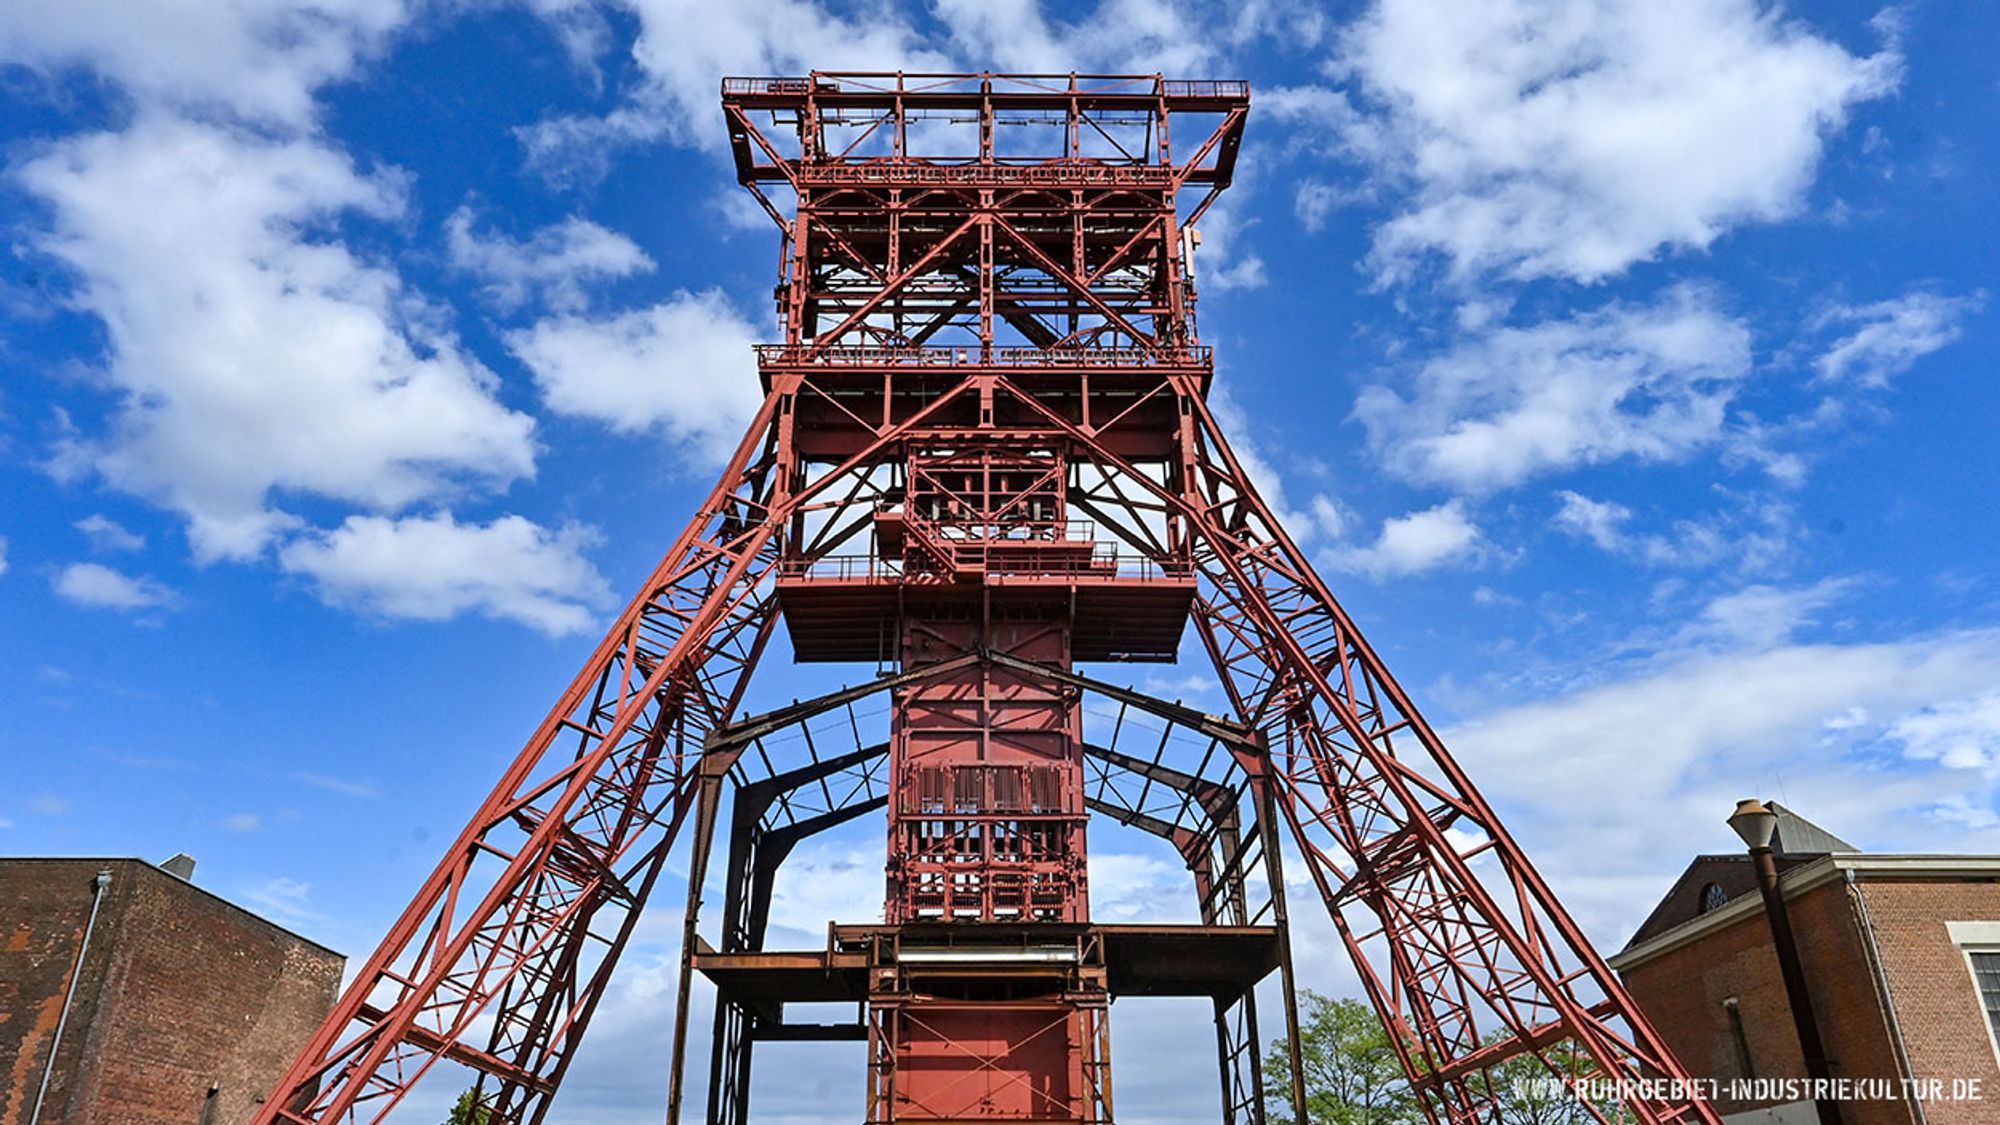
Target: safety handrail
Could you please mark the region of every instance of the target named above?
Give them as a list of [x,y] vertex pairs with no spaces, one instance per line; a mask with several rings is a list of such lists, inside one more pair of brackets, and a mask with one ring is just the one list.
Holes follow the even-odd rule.
[[1046,367],[1206,367],[1212,363],[1212,348],[1205,346],[1153,348],[1112,347],[1069,348],[1000,347],[983,354],[979,348],[946,346],[896,347],[843,345],[824,347],[810,345],[762,344],[755,346],[760,365],[775,366],[808,364],[819,366],[957,367],[962,366]]

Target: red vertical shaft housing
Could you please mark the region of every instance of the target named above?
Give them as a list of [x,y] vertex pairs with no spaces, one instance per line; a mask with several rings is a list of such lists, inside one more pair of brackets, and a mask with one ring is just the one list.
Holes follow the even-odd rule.
[[[800,380],[822,391],[800,401],[801,459],[829,470],[860,456],[874,477],[859,552],[827,554],[811,534],[797,536],[777,592],[797,657],[804,660],[870,659],[913,670],[976,651],[1067,671],[1076,660],[1171,657],[1189,616],[1194,586],[1183,537],[1164,534],[1153,551],[1132,551],[1071,508],[1087,463],[1063,429],[996,400],[989,384],[887,446],[871,445],[853,420],[917,414],[949,383],[1023,377],[1077,419],[1136,407],[1144,413],[1125,438],[1153,456],[1175,446],[1180,418],[1162,406],[1172,377],[1208,378],[1189,312],[1169,119],[1206,116],[1201,177],[1213,191],[1227,183],[1248,94],[1241,83],[1173,83],[1147,78],[965,76],[909,82],[895,76],[815,75],[805,80],[731,80],[723,94],[744,183],[792,193],[781,305],[787,340],[762,354],[768,384]],[[949,948],[964,974],[884,972],[871,990],[872,1121],[1108,1121],[1102,973],[1050,974],[1046,964],[1089,923],[1084,760],[1079,692],[1063,683],[984,663],[897,690],[889,743],[887,916],[904,964],[921,964],[925,947]],[[781,155],[770,134],[799,143]]]

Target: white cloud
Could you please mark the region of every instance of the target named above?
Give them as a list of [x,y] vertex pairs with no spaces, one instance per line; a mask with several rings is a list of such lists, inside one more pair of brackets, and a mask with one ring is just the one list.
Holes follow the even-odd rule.
[[497,402],[493,377],[434,322],[438,319],[391,271],[362,261],[323,231],[344,214],[387,219],[405,205],[395,177],[361,175],[342,154],[314,140],[270,141],[210,126],[146,115],[125,132],[68,139],[23,169],[21,181],[51,206],[55,222],[39,245],[79,275],[78,305],[104,320],[110,342],[106,377],[120,399],[107,436],[70,445],[57,460],[62,468],[94,470],[112,485],[184,513],[198,558],[254,556],[292,517],[271,502],[272,494],[297,491],[388,510],[459,491],[468,483],[501,484],[533,472],[532,419]]
[[[1967,793],[1966,771],[1927,764],[1922,753],[1952,745],[1951,733],[1930,741],[1929,731],[1970,728],[1986,716],[1954,701],[1987,690],[2000,674],[2000,632],[1970,631],[1881,643],[1846,644],[1774,642],[1777,631],[1754,632],[1748,646],[1690,651],[1669,646],[1615,678],[1535,702],[1503,707],[1444,732],[1458,759],[1496,802],[1564,900],[1602,942],[1622,942],[1690,854],[1738,846],[1721,822],[1736,799],[1757,794],[1775,796],[1866,848],[1993,851],[2000,839],[1968,831],[1995,801],[1990,786]],[[1888,765],[1874,747],[1900,727],[1924,750]],[[1957,817],[1944,806],[1963,798]]]
[[179,4],[126,0],[11,0],[0,8],[0,56],[52,77],[71,67],[86,66],[114,81],[141,101],[199,111],[222,111],[248,119],[293,126],[308,125],[317,114],[312,92],[323,83],[350,75],[361,60],[380,51],[410,15],[403,0],[248,0]]
[[763,400],[752,347],[760,335],[720,291],[682,292],[659,304],[604,319],[565,314],[508,335],[507,346],[531,370],[550,410],[596,420],[621,433],[655,432],[694,448],[709,461],[720,462],[732,451]]
[[248,813],[236,813],[224,817],[222,821],[222,827],[229,831],[239,833],[253,832],[262,827],[262,818],[256,814]]
[[1628,529],[1634,513],[1621,503],[1596,500],[1568,489],[1556,492],[1560,504],[1554,522],[1558,530],[1588,541],[1604,551],[1652,566],[1698,568],[1734,559],[1742,571],[1751,573],[1770,570],[1792,552],[1796,531],[1791,506],[1768,497],[1745,497],[1736,506],[1693,518],[1675,519],[1665,533],[1636,533]]
[[1430,253],[1443,254],[1455,276],[1605,278],[1668,248],[1703,248],[1735,224],[1782,219],[1800,211],[1829,134],[1841,128],[1851,107],[1894,89],[1902,62],[1894,44],[1864,59],[1755,0],[1713,0],[1667,5],[1614,0],[1512,0],[1470,5],[1451,0],[1382,0],[1344,32],[1332,70],[1363,93],[1367,111],[1342,123],[1346,145],[1378,178],[1408,189],[1408,204],[1377,231],[1375,261],[1386,277],[1405,275]]
[[279,561],[286,570],[312,577],[324,602],[386,617],[438,621],[469,612],[521,623],[553,636],[587,631],[594,626],[593,609],[605,605],[610,595],[604,579],[580,551],[596,540],[588,528],[569,526],[552,532],[518,515],[503,516],[488,524],[459,524],[449,512],[399,519],[351,515],[339,528],[295,540],[279,550]]
[[319,921],[324,917],[311,906],[311,884],[279,875],[239,891],[237,897],[263,916],[284,925],[295,925]]
[[375,785],[326,774],[307,772],[293,772],[292,779],[314,787],[345,796],[373,800],[382,794]]
[[1190,25],[1187,17],[1192,6],[1155,0],[1102,0],[1075,22],[1048,21],[1037,0],[934,0],[933,11],[948,27],[953,41],[964,56],[1003,71],[1064,74],[1076,70],[1116,73],[1163,73],[1171,77],[1198,75],[1215,57],[1218,27]]
[[1989,805],[1977,805],[1963,794],[1950,794],[1923,810],[1925,816],[1936,822],[1973,831],[1989,829],[2000,824],[2000,812]]
[[948,59],[921,46],[916,31],[880,8],[862,18],[846,19],[809,0],[716,4],[690,0],[617,0],[640,24],[631,53],[645,79],[628,103],[601,117],[556,117],[519,130],[531,167],[555,177],[602,171],[608,153],[619,145],[667,136],[681,143],[721,145],[723,138],[717,113],[721,77],[800,74],[813,70],[932,71],[953,69]]
[[53,578],[53,588],[58,595],[78,605],[125,610],[174,607],[179,601],[178,594],[151,577],[133,577],[97,563],[74,563],[63,569]]
[[0,575],[4,575],[8,569],[8,540],[4,537],[0,537]]
[[[1242,231],[1251,224],[1239,224],[1230,205],[1219,203],[1204,216],[1199,226],[1200,246],[1195,255],[1194,279],[1198,287],[1210,291],[1224,291],[1261,288],[1268,284],[1267,268],[1259,255],[1239,251]],[[1241,205],[1241,195],[1235,201]]]
[[1863,306],[1839,306],[1816,318],[1813,327],[1848,326],[1851,330],[1829,345],[1813,364],[1821,380],[1854,383],[1866,387],[1881,387],[1910,368],[1918,359],[1951,343],[1961,335],[1963,320],[1983,303],[1983,295],[1956,298],[1914,291],[1901,297]]
[[878,922],[884,917],[886,845],[868,837],[843,839],[837,837],[805,843],[786,859],[773,886],[769,920],[774,932],[769,944],[773,947],[811,943],[816,935],[823,942],[827,922]]
[[1614,502],[1593,500],[1573,491],[1564,490],[1557,493],[1562,503],[1555,520],[1557,527],[1589,540],[1607,551],[1617,550],[1624,541],[1623,525],[1631,518],[1631,510]]
[[136,551],[144,548],[146,541],[144,537],[127,529],[118,523],[101,514],[93,514],[72,525],[88,537],[94,549],[107,552]]
[[1683,286],[1648,307],[1618,303],[1524,328],[1504,327],[1469,338],[1421,365],[1408,398],[1383,384],[1363,388],[1354,412],[1367,428],[1370,446],[1391,470],[1410,479],[1479,492],[1514,485],[1537,475],[1629,456],[1643,462],[1675,461],[1722,437],[1727,406],[1751,368],[1750,335],[1742,323],[1716,310],[1703,293]]
[[1300,224],[1309,233],[1316,233],[1323,229],[1333,213],[1356,198],[1354,193],[1321,180],[1306,178],[1299,183],[1294,196],[1294,210]]
[[1337,540],[1345,531],[1349,521],[1347,512],[1333,496],[1324,492],[1316,493],[1308,499],[1303,509],[1293,509],[1288,498],[1285,479],[1266,455],[1256,437],[1257,429],[1232,396],[1227,382],[1218,379],[1211,392],[1208,404],[1251,486],[1282,527],[1300,543],[1309,543],[1322,535]]
[[1828,579],[1811,586],[1787,588],[1763,584],[1751,585],[1709,601],[1694,621],[1677,633],[1673,646],[1714,645],[1730,648],[1771,648],[1789,641],[1800,629],[1816,620],[1818,613],[1851,592],[1855,584],[1851,580]]
[[1067,42],[1044,16],[1039,0],[933,0],[932,9],[947,26],[954,43],[969,57],[990,59],[995,69],[1043,73],[1068,72],[1077,56],[1066,52]]
[[[1181,858],[1164,844],[1134,833],[1123,833],[1118,837],[1100,836],[1086,857],[1090,905],[1093,918],[1104,923],[1198,923],[1200,919],[1191,876]],[[1147,848],[1144,852],[1113,850],[1113,840],[1117,848]]]
[[453,268],[484,283],[484,296],[509,312],[535,297],[557,311],[578,311],[586,305],[585,284],[596,281],[623,277],[653,269],[653,261],[628,237],[576,216],[535,232],[523,242],[499,233],[487,235],[473,231],[474,217],[470,207],[461,207],[446,222],[448,261]]
[[1322,492],[1314,495],[1309,502],[1308,511],[1310,518],[1302,527],[1294,528],[1288,525],[1287,529],[1300,536],[1322,535],[1331,540],[1337,540],[1344,535],[1350,520],[1350,513],[1328,494]]
[[1358,571],[1376,579],[1408,575],[1476,558],[1485,544],[1480,530],[1465,513],[1463,500],[1453,499],[1435,507],[1386,520],[1373,546],[1351,547],[1332,551],[1332,560],[1343,569]]
[[1913,760],[1934,761],[1947,769],[1983,771],[1989,778],[2000,776],[2000,690],[1987,690],[1974,695],[1926,707],[1900,718],[1889,727],[1886,736],[1902,744],[1906,755]]
[[525,7],[546,21],[578,74],[588,80],[593,90],[601,91],[603,78],[598,62],[614,36],[614,29],[604,8],[594,0],[525,0]]

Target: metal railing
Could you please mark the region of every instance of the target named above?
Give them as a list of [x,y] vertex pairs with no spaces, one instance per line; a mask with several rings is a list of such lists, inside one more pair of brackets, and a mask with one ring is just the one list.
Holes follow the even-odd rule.
[[811,345],[763,344],[755,345],[759,364],[770,366],[909,367],[1062,367],[1111,368],[1206,367],[1212,364],[1213,352],[1208,346],[1172,348],[1064,348],[1000,347],[984,355],[978,347],[927,346],[923,347],[836,346],[817,348]]
[[[1095,521],[1078,519],[1007,519],[981,524],[977,517],[950,515],[931,516],[905,512],[895,506],[881,509],[886,514],[903,516],[905,529],[938,541],[958,543],[995,543],[1009,545],[1033,543],[1072,547],[1095,540]],[[1107,542],[1093,545],[1109,548],[1115,545]]]
[[750,77],[731,77],[723,79],[722,90],[723,95],[786,94],[802,94],[811,91],[812,79],[804,76],[754,76]]
[[[1194,576],[1190,563],[1163,563],[1154,559],[1114,552],[1103,554],[1095,553],[1088,559],[1037,559],[1016,569],[989,570],[991,574],[1024,578],[1092,578],[1123,581],[1185,581]],[[779,561],[778,572],[780,579],[808,579],[818,581],[841,581],[920,582],[926,578],[945,580],[951,576],[911,565],[905,561],[866,554],[823,556],[815,559],[790,558]]]
[[788,161],[792,174],[807,183],[916,182],[935,184],[1006,182],[1065,186],[1077,184],[1129,186],[1155,188],[1170,186],[1179,169],[1161,164],[1106,163],[1092,159],[1058,159],[1018,165],[1001,162],[941,163],[921,158],[870,157],[862,159],[803,162]]
[[1168,98],[1236,98],[1247,97],[1250,92],[1249,82],[1240,80],[1165,80],[1162,84],[1162,93]]
[[1020,73],[964,72],[958,73],[822,72],[809,75],[777,76],[740,76],[723,78],[722,91],[725,95],[800,94],[813,90],[815,81],[819,91],[831,93],[900,94],[913,95],[940,94],[963,95],[987,92],[997,100],[1024,95],[1040,98],[1072,96],[1096,99],[1108,96],[1141,99],[1159,94],[1171,98],[1236,98],[1249,96],[1249,82],[1240,80],[1158,79],[1150,75],[1106,75],[1083,73]]

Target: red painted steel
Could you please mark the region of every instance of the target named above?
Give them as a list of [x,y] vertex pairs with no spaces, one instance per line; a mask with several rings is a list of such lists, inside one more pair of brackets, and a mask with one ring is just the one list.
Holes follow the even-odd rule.
[[[1092,808],[1166,837],[1189,858],[1207,920],[1245,917],[1242,864],[1250,861],[1233,794],[1253,794],[1256,851],[1275,867],[1280,834],[1303,861],[1434,1123],[1485,1121],[1497,1095],[1486,1068],[1530,1054],[1563,1080],[1652,1080],[1584,1105],[1594,1119],[1714,1124],[1714,1112],[1657,1084],[1683,1072],[1261,499],[1206,403],[1213,359],[1195,332],[1196,221],[1231,179],[1249,103],[1248,85],[1139,76],[820,74],[727,80],[722,100],[739,177],[784,234],[777,302],[785,340],[758,350],[767,400],[710,497],[377,950],[258,1121],[377,1121],[441,1060],[475,1070],[497,1121],[541,1121],[679,828],[692,811],[702,871],[723,780],[743,773],[747,735],[730,726],[751,669],[780,619],[799,660],[870,661],[894,669],[887,773],[890,951],[871,961],[869,1122],[1111,1120],[1104,968],[1083,958],[1054,976],[1030,954],[973,951],[977,972],[923,969],[924,944],[947,934],[1074,932],[1088,920],[1084,820]],[[1233,785],[1086,745],[1074,660],[1173,660],[1191,619],[1249,738],[1160,704],[1174,722],[1228,736]],[[1226,1120],[1261,1121],[1254,1010],[1217,999]],[[1087,793],[1090,760],[1198,801],[1209,826],[1189,828]],[[718,1011],[717,1034],[748,1036],[747,1016]],[[738,1120],[747,1091],[718,1094]],[[736,912],[762,909],[731,889]]]
[[[896,699],[891,747],[887,917],[890,922],[1087,922],[1081,736],[1075,694],[1034,677],[981,666],[914,685]],[[1040,663],[1068,665],[1063,621],[983,623],[911,619],[905,627],[905,664],[931,664],[981,645]]]
[[946,1003],[931,1001],[884,1013],[900,1029],[895,1048],[893,1102],[879,1119],[903,1122],[1002,1119],[1029,1121],[1077,1120],[1087,1099],[1088,1083],[1083,1060],[1094,1057],[1091,1023],[1069,1005],[1026,1002]]

